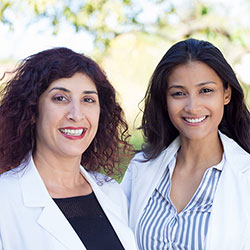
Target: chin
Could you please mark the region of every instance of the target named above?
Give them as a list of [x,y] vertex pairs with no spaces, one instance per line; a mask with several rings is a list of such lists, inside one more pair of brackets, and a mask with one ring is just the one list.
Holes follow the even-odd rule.
[[65,151],[66,150],[61,151],[61,155],[65,157],[66,158],[75,158],[82,157],[83,151],[80,151],[79,149],[77,150],[73,150],[67,151],[69,150]]
[[202,133],[204,132],[196,130],[192,130],[190,131],[179,131],[181,137],[192,140],[197,139],[201,139],[207,136],[207,133]]

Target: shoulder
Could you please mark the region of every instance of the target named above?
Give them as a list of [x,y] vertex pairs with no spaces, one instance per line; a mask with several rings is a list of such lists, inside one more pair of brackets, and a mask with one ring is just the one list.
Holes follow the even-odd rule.
[[147,155],[142,151],[136,154],[130,162],[129,165],[128,169],[129,169],[136,166],[140,166],[140,168],[145,168],[152,165],[153,164],[164,155],[167,150],[168,149],[164,149],[156,158],[148,160]]
[[250,154],[243,149],[240,145],[235,142],[235,141],[224,134],[220,132],[220,136],[224,149],[225,154],[227,158],[234,162],[236,161],[242,165],[250,166]]
[[26,171],[28,168],[30,162],[30,158],[29,160],[25,161],[15,168],[12,168],[14,169],[8,171],[1,174],[0,175],[0,191],[1,193],[2,187],[8,188],[6,187],[18,187],[18,189],[20,185],[19,183],[20,179],[25,175]]
[[6,215],[10,212],[7,211],[14,211],[17,205],[17,204],[21,204],[22,200],[22,195],[20,187],[20,181],[19,172],[16,172],[11,170],[7,172],[0,175],[0,195],[1,211],[4,213],[0,213],[1,214],[8,216]]
[[163,150],[162,151],[156,158],[149,160],[148,160],[146,155],[144,152],[140,152],[136,154],[134,158],[132,159],[130,163],[127,171],[145,171],[145,168],[154,168],[155,170],[161,166],[163,161],[164,161],[164,164],[169,164],[167,163],[171,160],[178,150],[180,146],[180,139],[178,136],[170,145]]
[[141,152],[136,153],[134,157],[132,159],[129,164],[129,166],[134,165],[140,165],[144,166],[148,165],[149,162],[153,160],[148,160],[144,152],[143,151],[139,151]]
[[131,179],[142,175],[141,173],[146,172],[149,167],[152,166],[153,163],[155,159],[151,160],[148,160],[144,152],[140,151],[142,152],[139,152],[133,157],[128,166],[122,181],[122,185],[126,179],[126,181],[131,180]]
[[87,173],[89,174],[89,175],[92,180],[102,189],[108,188],[113,189],[114,189],[120,185],[117,182],[117,181],[110,177],[98,172],[92,171]]
[[250,179],[250,154],[247,152],[241,147],[232,139],[228,137],[220,132],[220,137],[223,145],[226,162],[231,166],[234,171],[240,172],[246,174]]
[[0,176],[0,194],[2,190],[3,191],[7,191],[7,188],[13,187],[13,188],[18,186],[19,176],[19,172],[15,170],[10,170],[10,171],[3,173]]

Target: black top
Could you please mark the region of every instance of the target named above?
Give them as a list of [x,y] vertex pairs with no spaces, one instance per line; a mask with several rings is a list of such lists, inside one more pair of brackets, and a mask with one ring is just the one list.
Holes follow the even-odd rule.
[[85,196],[81,196],[66,198],[53,199],[58,206],[61,210],[81,240],[88,250],[124,250],[124,249],[112,226],[109,221],[101,207],[93,191],[91,194]]

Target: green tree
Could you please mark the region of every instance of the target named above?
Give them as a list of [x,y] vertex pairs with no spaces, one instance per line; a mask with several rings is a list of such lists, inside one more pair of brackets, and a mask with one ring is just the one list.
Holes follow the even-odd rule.
[[[171,0],[166,1],[162,0],[140,0],[142,1],[130,0],[71,0],[0,0],[0,21],[12,28],[13,24],[10,13],[17,13],[26,17],[30,17],[30,23],[38,19],[43,18],[50,20],[56,34],[59,29],[63,29],[62,23],[64,21],[68,22],[74,26],[76,31],[83,30],[88,32],[92,35],[97,49],[102,52],[110,46],[110,42],[116,37],[124,33],[139,31],[149,34],[155,35],[165,39],[170,42],[175,42],[181,39],[193,36],[199,37],[220,41],[228,50],[233,61],[238,61],[242,54],[250,51],[250,33],[249,26],[238,24],[243,16],[233,17],[233,21],[230,22],[229,9],[227,5],[217,4],[202,0],[177,1]],[[244,0],[245,7],[243,15],[248,16],[250,1]],[[153,9],[147,18],[143,17],[146,7]],[[238,49],[232,50],[230,44]]]
[[62,29],[62,21],[66,21],[73,25],[76,31],[83,30],[87,31],[93,36],[96,46],[103,51],[108,47],[111,40],[118,35],[124,32],[126,26],[127,27],[135,25],[139,25],[136,21],[137,10],[133,10],[131,0],[85,0],[86,1],[78,0],[0,0],[0,21],[6,24],[11,28],[13,27],[13,23],[10,17],[8,17],[8,12],[14,12],[30,17],[30,22],[41,18],[45,18],[49,20],[54,28],[54,34],[56,34],[61,27]]

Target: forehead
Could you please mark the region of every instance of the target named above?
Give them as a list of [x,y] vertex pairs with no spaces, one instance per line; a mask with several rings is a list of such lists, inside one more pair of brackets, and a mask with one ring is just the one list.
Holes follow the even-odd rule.
[[197,61],[193,61],[186,64],[182,64],[175,67],[170,74],[168,78],[168,87],[171,85],[179,84],[183,85],[188,84],[188,85],[193,84],[197,84],[207,82],[223,83],[222,82],[220,78],[217,74],[211,67],[206,64],[202,62]]
[[50,84],[47,90],[49,91],[51,89],[55,87],[62,87],[67,89],[71,91],[78,91],[82,89],[83,90],[93,90],[97,91],[97,89],[95,84],[90,77],[85,74],[81,73],[75,73],[72,77],[68,78],[61,78],[54,81]]

